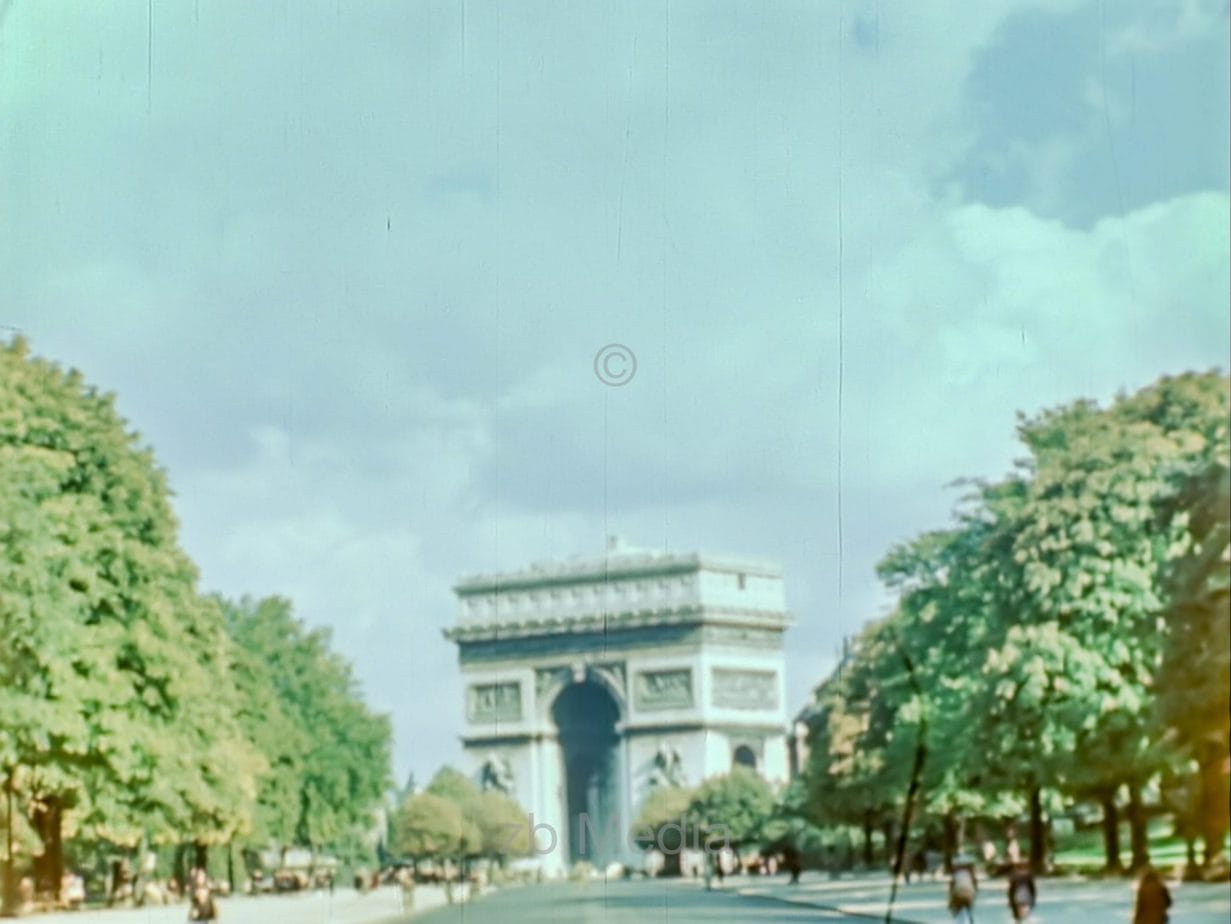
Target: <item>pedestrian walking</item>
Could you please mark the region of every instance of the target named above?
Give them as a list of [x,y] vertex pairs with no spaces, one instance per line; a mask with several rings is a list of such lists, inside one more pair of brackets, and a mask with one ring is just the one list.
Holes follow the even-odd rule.
[[1037,900],[1037,888],[1028,864],[1020,863],[1015,865],[1009,877],[1008,890],[1008,898],[1010,910],[1014,921],[1022,922],[1030,919]]
[[131,876],[129,864],[126,858],[112,860],[111,867],[110,883],[108,891],[107,907],[111,907],[115,904],[124,900],[132,894],[130,886]]
[[956,924],[973,924],[973,910],[978,889],[978,885],[973,858],[965,854],[959,854],[953,861],[953,867],[949,887],[949,910],[953,914]]
[[1007,833],[1006,853],[1006,857],[1009,863],[1014,865],[1021,862],[1021,850],[1015,827],[1010,826]]
[[1146,867],[1138,883],[1133,924],[1165,924],[1169,918],[1168,910],[1172,902],[1169,891],[1158,872],[1153,867]]
[[916,881],[922,881],[923,877],[927,870],[927,858],[923,847],[920,847],[912,853],[907,864],[905,879],[907,884],[910,884],[913,875]]
[[61,881],[60,901],[61,906],[69,910],[77,910],[81,908],[85,901],[86,896],[83,876],[67,870],[63,875]]
[[783,868],[788,872],[790,877],[789,881],[791,885],[798,885],[802,871],[802,859],[799,850],[792,844],[788,844],[784,849],[783,854]]
[[985,838],[982,842],[981,849],[984,866],[989,875],[992,875],[998,864],[998,849],[996,843],[990,838]]
[[415,883],[414,876],[410,868],[402,867],[397,874],[397,881],[400,888],[401,909],[404,914],[414,911],[415,897]]
[[194,870],[191,877],[192,887],[188,917],[188,921],[218,921],[218,914],[216,904],[213,897],[207,873],[204,869],[199,868]]

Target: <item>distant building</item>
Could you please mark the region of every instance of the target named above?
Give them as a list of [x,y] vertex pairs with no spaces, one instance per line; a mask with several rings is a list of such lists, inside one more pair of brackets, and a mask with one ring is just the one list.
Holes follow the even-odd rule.
[[[466,697],[465,760],[478,783],[507,791],[559,840],[543,859],[548,870],[557,872],[583,857],[597,863],[628,859],[627,833],[649,791],[656,786],[692,785],[742,764],[778,783],[789,776],[782,636],[789,624],[780,569],[773,565],[736,559],[634,550],[613,541],[604,557],[531,566],[521,571],[464,578],[455,586],[460,616],[446,636],[457,644]],[[540,831],[539,848],[550,847],[550,834]]]
[[809,735],[814,722],[818,721],[821,712],[815,703],[809,703],[792,719],[788,743],[788,753],[789,773],[792,780],[803,775],[806,769],[810,752],[808,742]]

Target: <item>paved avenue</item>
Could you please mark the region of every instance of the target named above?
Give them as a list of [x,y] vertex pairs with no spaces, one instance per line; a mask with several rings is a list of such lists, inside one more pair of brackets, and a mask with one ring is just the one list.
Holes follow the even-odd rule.
[[[399,891],[389,887],[364,895],[342,888],[333,896],[323,893],[221,900],[219,924],[483,924],[516,924],[522,922],[573,924],[712,924],[717,919],[725,922],[882,921],[890,883],[887,876],[869,875],[834,880],[811,872],[794,888],[783,878],[740,877],[728,879],[724,889],[706,892],[697,880],[670,879],[549,884],[496,890],[472,901],[446,905],[438,887],[419,886],[414,915],[402,913]],[[1131,921],[1132,891],[1127,881],[1042,880],[1035,924],[1127,924]],[[1231,919],[1231,885],[1173,884],[1172,924],[1223,924]],[[29,918],[32,924],[181,924],[186,918],[186,904],[165,907],[40,915]],[[948,924],[944,882],[927,882],[901,886],[893,919],[920,924]],[[1009,922],[1002,879],[983,883],[975,915],[980,924]]]

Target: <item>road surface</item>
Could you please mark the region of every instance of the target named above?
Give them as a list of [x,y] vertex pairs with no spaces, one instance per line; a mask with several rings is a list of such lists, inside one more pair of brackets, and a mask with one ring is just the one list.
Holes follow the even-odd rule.
[[446,907],[414,917],[414,924],[610,924],[748,924],[753,921],[768,924],[794,924],[806,921],[867,921],[771,899],[743,897],[729,891],[706,891],[693,881],[662,879],[589,883],[585,886],[564,883],[502,890],[467,904]]
[[[892,881],[888,875],[863,874],[835,879],[819,873],[806,873],[799,885],[792,887],[782,878],[741,877],[728,882],[746,896],[769,897],[832,908],[874,919],[883,919]],[[1123,879],[1094,880],[1049,878],[1038,880],[1039,901],[1032,924],[1130,924],[1135,897],[1132,883]],[[1174,903],[1170,915],[1171,924],[1227,924],[1231,919],[1231,885],[1168,882]],[[900,886],[894,908],[894,917],[923,924],[951,924],[952,917],[947,908],[947,882],[930,880]],[[974,915],[979,924],[1010,924],[1005,879],[982,879]]]
[[[219,924],[504,924],[755,924],[789,924],[806,921],[882,921],[890,883],[888,877],[868,874],[836,880],[810,872],[797,887],[788,886],[784,878],[728,877],[724,891],[706,892],[697,880],[662,879],[587,883],[549,883],[539,886],[506,887],[469,902],[445,906],[440,887],[419,886],[414,916],[402,914],[399,890],[390,886],[364,895],[340,888],[334,896],[323,893],[221,899]],[[1132,889],[1124,880],[1094,881],[1042,880],[1036,924],[1130,924]],[[1171,924],[1226,924],[1231,918],[1231,885],[1174,885]],[[184,924],[187,904],[166,907],[37,915],[29,918],[30,924]],[[943,881],[904,885],[895,907],[895,920],[920,924],[950,924]],[[976,912],[980,924],[1009,922],[1003,881],[984,882]]]

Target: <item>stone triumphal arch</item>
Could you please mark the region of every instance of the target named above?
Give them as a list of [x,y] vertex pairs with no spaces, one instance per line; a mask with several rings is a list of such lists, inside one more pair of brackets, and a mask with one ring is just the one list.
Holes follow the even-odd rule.
[[[542,858],[548,872],[559,872],[581,858],[599,864],[630,859],[626,833],[653,787],[694,784],[739,765],[754,769],[771,781],[785,781],[788,772],[782,636],[789,624],[780,569],[770,564],[695,554],[676,554],[629,549],[614,541],[602,557],[535,565],[520,571],[463,578],[455,587],[460,616],[445,635],[457,644],[466,700],[463,744],[467,768],[482,786],[506,791],[556,835],[557,846]],[[538,842],[545,849],[551,842],[545,832]]]

